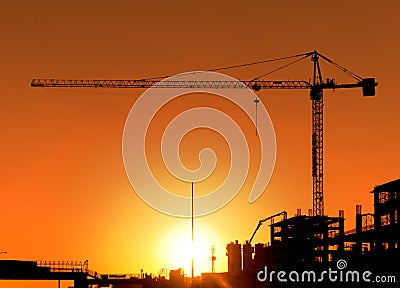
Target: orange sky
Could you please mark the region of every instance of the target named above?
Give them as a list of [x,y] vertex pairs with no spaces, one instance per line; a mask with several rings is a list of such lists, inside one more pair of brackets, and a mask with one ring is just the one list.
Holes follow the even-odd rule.
[[[3,3],[0,12],[1,114],[0,219],[1,234],[0,249],[9,253],[0,255],[1,259],[43,260],[89,260],[89,267],[102,273],[138,273],[141,269],[155,274],[162,268],[175,269],[189,264],[178,248],[190,241],[190,220],[164,215],[146,205],[134,192],[125,173],[121,151],[122,135],[126,117],[142,90],[43,89],[30,87],[31,78],[111,79],[135,79],[217,68],[307,52],[315,49],[363,77],[375,77],[379,83],[376,97],[363,99],[360,89],[325,91],[325,213],[336,217],[339,209],[345,209],[346,229],[353,229],[355,204],[363,204],[363,212],[372,212],[372,196],[368,193],[375,185],[399,178],[400,157],[398,151],[400,117],[398,111],[400,101],[398,95],[400,41],[398,35],[400,4],[396,1],[337,1],[327,4],[323,1],[248,1],[245,5],[240,1],[114,1],[39,1],[10,1]],[[213,214],[196,219],[196,237],[207,253],[215,244],[218,272],[227,271],[226,244],[236,239],[243,242],[250,237],[259,219],[283,210],[293,215],[299,207],[305,212],[312,207],[311,176],[311,104],[306,90],[284,91],[265,90],[258,93],[269,113],[275,129],[277,145],[276,166],[267,190],[254,204],[247,203],[248,191],[242,192],[226,206]],[[309,79],[312,74],[311,62],[307,61],[298,69],[283,71],[274,76],[284,80]],[[271,66],[261,66],[224,72],[239,79],[251,79],[271,70]],[[196,259],[196,273],[207,272],[211,269],[209,254]],[[262,227],[254,242],[268,242],[267,227]],[[11,285],[0,281],[0,288]]]

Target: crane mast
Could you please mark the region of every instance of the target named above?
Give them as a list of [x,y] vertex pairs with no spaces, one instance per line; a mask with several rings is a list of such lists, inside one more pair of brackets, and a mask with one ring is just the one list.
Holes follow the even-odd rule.
[[[363,78],[353,73],[316,51],[305,53],[297,56],[311,57],[313,64],[313,77],[311,82],[300,80],[286,80],[282,81],[262,80],[249,80],[241,81],[185,80],[180,81],[172,80],[165,80],[161,81],[145,79],[133,80],[82,80],[60,79],[33,79],[31,83],[32,87],[86,88],[188,88],[227,89],[250,89],[257,91],[264,89],[309,89],[312,103],[312,171],[313,193],[313,216],[324,216],[323,155],[323,90],[328,89],[351,88],[361,87],[363,96],[375,96],[375,88],[378,84],[374,78]],[[353,83],[336,83],[334,79],[329,79],[323,80],[319,62],[320,57],[321,58],[331,64],[336,68],[356,79],[357,81]]]
[[[324,189],[323,184],[323,105],[323,90],[313,88],[310,92],[310,95],[312,103],[312,170],[313,192],[313,216],[324,216],[324,200],[323,193]],[[313,87],[319,87],[323,82],[317,54],[314,54],[311,59],[314,63]]]

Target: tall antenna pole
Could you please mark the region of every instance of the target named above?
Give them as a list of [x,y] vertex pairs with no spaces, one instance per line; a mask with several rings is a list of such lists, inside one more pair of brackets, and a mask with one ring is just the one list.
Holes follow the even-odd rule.
[[215,273],[215,262],[216,258],[215,253],[215,249],[214,244],[211,248],[211,262],[212,264],[211,269],[211,273]]
[[191,215],[192,239],[192,252],[191,267],[192,285],[193,288],[194,270],[194,186],[192,181],[191,192]]

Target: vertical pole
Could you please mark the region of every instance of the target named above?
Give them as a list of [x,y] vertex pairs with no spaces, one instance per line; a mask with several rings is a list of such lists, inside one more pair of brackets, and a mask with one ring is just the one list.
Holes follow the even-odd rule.
[[360,257],[362,253],[362,243],[361,239],[362,229],[362,206],[360,205],[356,205],[356,242],[355,249],[357,257]]
[[192,189],[191,198],[191,223],[192,241],[192,249],[191,270],[192,282],[192,286],[193,288],[194,274],[194,186],[192,181],[191,191]]

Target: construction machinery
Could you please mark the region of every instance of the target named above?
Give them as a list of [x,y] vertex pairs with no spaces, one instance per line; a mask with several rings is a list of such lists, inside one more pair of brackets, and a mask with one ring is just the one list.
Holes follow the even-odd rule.
[[[244,81],[198,81],[194,80],[170,81],[166,80],[159,82],[156,78],[136,80],[77,80],[55,79],[33,79],[31,83],[32,87],[96,88],[188,88],[233,89],[238,89],[249,88],[255,91],[263,89],[309,89],[312,103],[312,168],[313,190],[313,216],[324,216],[323,157],[323,91],[327,89],[356,88],[362,88],[362,96],[375,96],[375,88],[378,84],[374,78],[363,78],[343,67],[315,50],[307,53],[252,63],[211,70],[214,71],[275,61],[285,59],[296,58],[298,59],[290,63],[252,80]],[[263,77],[306,58],[310,58],[313,63],[313,74],[312,81],[296,80],[273,81],[269,80],[258,80]],[[321,59],[332,65],[334,67],[352,77],[356,81],[351,83],[338,83],[333,79],[329,78],[323,79],[320,66]]]
[[283,220],[286,220],[287,218],[287,212],[285,211],[283,211],[279,213],[273,215],[260,220],[259,220],[258,224],[251,237],[247,243],[250,245],[256,233],[259,229],[263,223],[269,220],[274,219],[274,218],[282,215],[283,216]]

